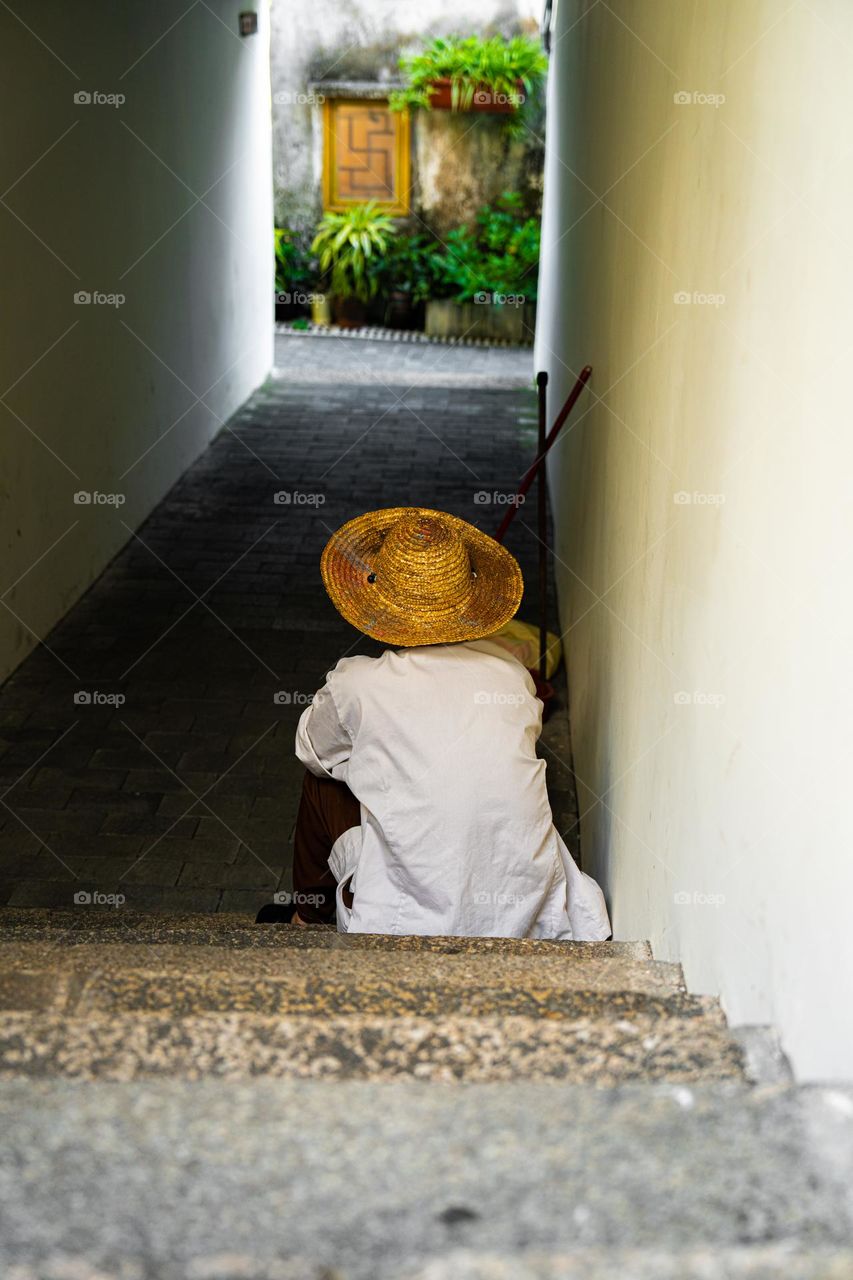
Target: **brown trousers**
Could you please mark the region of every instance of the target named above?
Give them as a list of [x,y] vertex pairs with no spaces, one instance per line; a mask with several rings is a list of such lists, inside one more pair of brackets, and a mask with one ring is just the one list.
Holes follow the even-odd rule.
[[[333,845],[341,833],[361,823],[359,802],[344,783],[330,779],[320,778],[306,770],[304,778],[294,837],[293,872],[294,901],[299,917],[308,923],[329,923],[335,919],[337,882],[328,866],[328,859]],[[346,906],[352,907],[352,896],[345,888],[343,896]]]

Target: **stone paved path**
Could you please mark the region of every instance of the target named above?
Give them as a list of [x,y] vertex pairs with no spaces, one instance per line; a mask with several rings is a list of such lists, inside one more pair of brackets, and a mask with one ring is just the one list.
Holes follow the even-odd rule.
[[[326,671],[345,652],[379,652],[341,620],[324,594],[318,571],[319,552],[334,528],[370,507],[412,504],[444,508],[493,532],[504,508],[476,495],[512,492],[535,444],[535,407],[531,391],[410,385],[412,376],[436,359],[437,348],[405,348],[408,365],[391,386],[393,351],[382,354],[381,381],[354,383],[324,338],[305,350],[282,351],[282,368],[298,364],[301,381],[280,373],[255,394],[166,498],[96,584],[0,691],[0,903],[69,907],[78,893],[123,893],[127,906],[145,910],[251,910],[289,882],[290,842],[302,777],[291,747],[297,718]],[[546,753],[558,824],[573,837],[574,794],[568,763],[568,733],[564,710],[549,723]],[[508,542],[533,586],[537,546],[522,509]],[[532,597],[519,614],[536,619]],[[121,518],[105,508],[102,519]]]
[[533,357],[531,349],[494,347],[490,348],[371,340],[366,338],[314,337],[278,334],[276,340],[276,366],[289,380],[316,377],[322,380],[330,361],[338,375],[353,383],[390,384],[450,386],[485,388],[521,388],[533,385]]

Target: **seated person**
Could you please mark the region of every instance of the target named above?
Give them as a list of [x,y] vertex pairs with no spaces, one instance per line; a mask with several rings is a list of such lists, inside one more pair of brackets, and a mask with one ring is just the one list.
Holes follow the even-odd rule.
[[601,888],[578,868],[555,828],[546,791],[545,765],[534,752],[543,714],[529,672],[490,636],[516,613],[524,587],[518,563],[502,546],[464,520],[424,508],[397,508],[370,513],[350,521],[331,538],[322,555],[321,572],[329,596],[343,617],[362,632],[390,646],[380,657],[342,657],[299,721],[295,752],[307,768],[294,839],[293,905],[263,908],[257,919],[298,924],[336,922],[340,932],[515,937],[599,941],[610,936],[611,928]]

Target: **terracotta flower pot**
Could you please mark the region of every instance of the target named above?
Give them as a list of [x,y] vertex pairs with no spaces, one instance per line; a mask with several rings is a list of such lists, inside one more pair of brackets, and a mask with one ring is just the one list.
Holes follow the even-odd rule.
[[332,310],[335,324],[343,328],[359,328],[364,326],[367,322],[368,309],[365,303],[354,297],[346,297],[334,296],[332,302]]
[[[515,94],[497,93],[484,83],[476,86],[469,106],[465,108],[466,111],[499,114],[508,114],[517,110],[524,100],[523,85],[519,80]],[[452,85],[450,78],[440,78],[431,83],[430,104],[432,109],[445,110],[453,110]]]

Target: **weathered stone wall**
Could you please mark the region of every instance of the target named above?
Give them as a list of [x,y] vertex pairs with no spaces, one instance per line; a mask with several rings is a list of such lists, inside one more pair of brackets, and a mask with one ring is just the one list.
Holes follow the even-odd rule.
[[[536,138],[525,133],[520,139],[508,135],[503,117],[443,111],[418,111],[415,118],[412,159],[415,182],[415,208],[419,216],[440,235],[469,219],[483,203],[490,202],[504,190],[524,190],[528,188],[530,171],[541,174],[541,152]],[[529,162],[531,149],[538,161],[533,166]]]
[[[311,229],[322,213],[322,107],[308,86],[321,80],[397,81],[399,57],[436,35],[538,32],[541,0],[419,0],[419,4],[380,0],[317,0],[309,6],[290,0],[272,0],[273,157],[276,224]],[[479,206],[506,189],[538,190],[542,153],[540,121],[517,141],[510,138],[500,117],[420,111],[415,114],[412,144],[412,198],[414,213],[440,232],[471,218]]]

